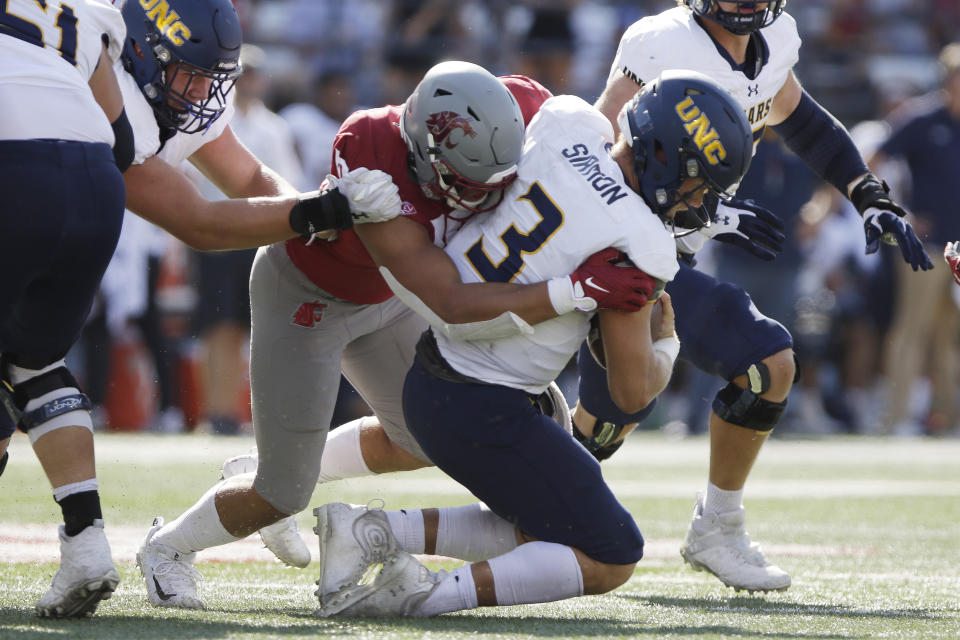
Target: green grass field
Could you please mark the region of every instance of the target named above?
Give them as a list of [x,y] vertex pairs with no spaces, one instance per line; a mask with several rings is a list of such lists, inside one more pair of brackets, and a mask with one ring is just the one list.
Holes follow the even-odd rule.
[[[765,595],[737,594],[711,576],[687,569],[677,551],[689,520],[694,495],[705,483],[708,448],[705,438],[670,441],[655,433],[632,435],[624,449],[604,465],[608,481],[636,518],[647,541],[646,556],[629,582],[611,594],[537,606],[484,609],[426,620],[350,621],[314,619],[316,563],[304,570],[284,569],[250,541],[198,554],[205,611],[160,610],[150,606],[132,556],[155,514],[171,520],[196,500],[216,478],[225,456],[245,451],[253,442],[204,436],[98,435],[98,465],[108,533],[123,580],[117,592],[91,620],[53,621],[35,619],[32,608],[55,572],[55,527],[60,517],[40,468],[23,436],[14,438],[11,461],[0,483],[0,640],[92,638],[96,639],[371,638],[776,638],[836,640],[888,638],[957,639],[960,631],[960,441],[829,437],[810,441],[770,440],[747,485],[748,529],[771,558],[793,575],[793,586],[787,592]],[[462,504],[472,500],[468,493],[434,469],[319,486],[312,502],[385,500],[387,508]],[[298,516],[302,533],[314,548],[310,513]]]

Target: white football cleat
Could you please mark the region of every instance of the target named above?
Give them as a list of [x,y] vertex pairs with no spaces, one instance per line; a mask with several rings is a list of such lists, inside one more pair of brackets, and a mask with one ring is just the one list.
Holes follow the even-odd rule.
[[157,516],[136,556],[137,563],[144,578],[149,600],[156,607],[176,607],[201,610],[204,606],[197,593],[197,584],[202,578],[193,565],[195,553],[181,553],[167,546],[152,540],[153,536],[163,527],[163,518]]
[[318,523],[314,530],[318,534],[321,568],[320,578],[316,582],[318,588],[315,593],[322,604],[339,591],[357,584],[371,565],[385,562],[388,557],[398,551],[398,545],[383,509],[370,509],[364,506],[341,503],[330,503],[314,509]]
[[703,514],[703,497],[698,495],[692,521],[681,549],[681,556],[694,569],[707,571],[737,591],[746,590],[751,593],[758,591],[784,591],[791,585],[791,578],[789,574],[768,561],[756,543],[752,543],[745,529],[745,510],[742,506],[736,510],[720,514]]
[[307,567],[312,559],[310,551],[300,535],[295,517],[288,516],[273,524],[259,530],[260,537],[266,548],[270,550],[280,561],[290,566],[301,568]]
[[[308,566],[312,558],[308,547],[299,534],[296,521],[292,515],[259,530],[259,534],[264,545],[268,549],[282,562],[287,565],[300,568],[304,568]],[[222,478],[226,479],[236,475],[247,473],[256,473],[258,462],[256,450],[252,452],[228,458],[222,465]]]
[[410,554],[399,550],[387,558],[371,584],[363,584],[347,588],[331,596],[315,614],[320,617],[343,617],[347,618],[368,617],[420,617],[419,608],[441,581],[442,576],[429,570]]
[[59,526],[61,561],[50,588],[40,599],[35,607],[36,614],[41,617],[63,618],[88,617],[93,615],[100,601],[110,599],[118,584],[120,579],[111,557],[110,547],[104,532],[103,519],[96,519],[93,524],[72,537],[66,535],[63,526]]

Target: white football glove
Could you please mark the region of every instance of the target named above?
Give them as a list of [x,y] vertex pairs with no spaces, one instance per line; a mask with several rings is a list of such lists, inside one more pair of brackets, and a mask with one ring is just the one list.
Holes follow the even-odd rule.
[[398,188],[389,175],[382,171],[359,167],[348,172],[341,177],[327,175],[326,182],[330,189],[336,188],[348,200],[354,224],[382,222],[392,219],[400,215],[402,203],[398,192]]

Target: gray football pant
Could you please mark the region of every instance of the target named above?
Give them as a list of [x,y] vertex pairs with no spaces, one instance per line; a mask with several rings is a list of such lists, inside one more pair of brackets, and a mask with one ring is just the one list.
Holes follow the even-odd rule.
[[428,460],[409,432],[403,419],[402,393],[405,377],[413,361],[416,343],[427,323],[394,297],[380,304],[360,305],[334,298],[316,286],[292,264],[282,243],[259,249],[251,271],[250,294],[252,307],[250,372],[252,396],[252,412],[259,458],[254,490],[279,511],[293,515],[307,507],[319,475],[321,457],[338,392],[341,370],[376,414],[391,440],[420,458]]

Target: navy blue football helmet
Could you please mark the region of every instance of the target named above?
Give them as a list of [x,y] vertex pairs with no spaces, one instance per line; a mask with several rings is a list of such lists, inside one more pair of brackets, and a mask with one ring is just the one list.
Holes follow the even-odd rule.
[[703,207],[689,208],[674,219],[667,219],[667,212],[684,199],[679,189],[687,178],[704,178],[709,193],[725,201],[732,198],[741,179],[748,169],[753,153],[751,126],[736,98],[704,74],[687,70],[669,70],[643,86],[618,114],[618,126],[633,150],[635,172],[639,181],[641,195],[652,210],[665,220],[688,229],[703,226],[711,217]]
[[[740,35],[745,35],[768,26],[774,22],[784,10],[788,0],[749,1],[735,0],[730,3],[736,5],[735,11],[725,11],[720,8],[718,0],[681,0],[696,14],[719,23],[730,32]],[[766,4],[764,8],[757,7]]]
[[[191,133],[205,130],[225,111],[227,97],[241,71],[239,60],[242,38],[239,18],[230,0],[128,0],[121,10],[128,32],[121,58],[125,69],[133,75],[143,94],[151,105],[161,127]],[[205,98],[197,101],[187,97],[192,84],[210,82]]]

